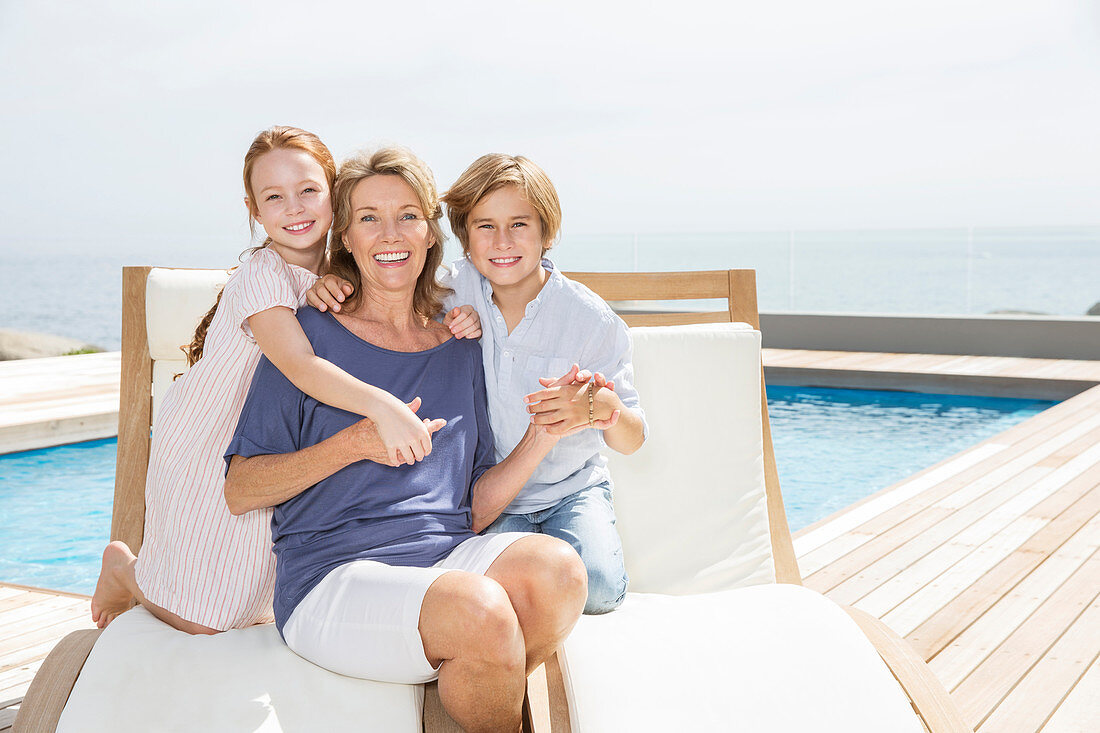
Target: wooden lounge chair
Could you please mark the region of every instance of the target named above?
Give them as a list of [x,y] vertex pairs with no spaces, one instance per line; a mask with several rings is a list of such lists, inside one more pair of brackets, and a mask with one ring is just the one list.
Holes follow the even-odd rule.
[[[698,273],[571,275],[611,301],[725,298],[727,310],[703,314],[625,314],[631,326],[676,326],[634,329],[636,374],[652,426],[648,444],[633,457],[612,456],[617,508],[633,590],[622,609],[606,616],[583,618],[561,652],[531,678],[531,713],[536,731],[667,730],[666,719],[684,731],[711,729],[717,719],[744,730],[795,730],[780,725],[789,710],[821,708],[820,730],[968,730],[947,693],[907,644],[871,616],[835,605],[801,585],[780,494],[762,387],[754,274],[747,270]],[[351,680],[315,667],[291,654],[268,626],[207,637],[191,637],[172,631],[140,609],[123,614],[108,630],[71,633],[48,657],[27,693],[15,724],[15,732],[65,730],[338,730],[342,720],[360,730],[453,730],[432,685],[421,695],[419,687]],[[144,485],[153,412],[174,375],[184,370],[178,350],[226,277],[225,272],[126,268],[124,272],[123,357],[118,459],[112,537],[140,548],[144,521]],[[101,673],[116,668],[162,680],[158,694],[137,702],[119,691],[138,681]],[[736,709],[739,700],[762,697],[753,681],[768,680],[767,696],[759,701],[771,714]],[[694,475],[719,479],[690,487],[691,471],[668,473],[676,464],[710,467]],[[855,675],[850,685],[833,686],[830,671]],[[685,455],[678,440],[711,439]],[[695,524],[674,521],[688,500]],[[222,694],[218,716],[212,719],[211,691]],[[250,684],[226,693],[222,688],[239,678]],[[382,724],[379,710],[388,706],[395,722]],[[785,679],[774,684],[775,663],[786,669]],[[717,425],[709,436],[691,425]],[[682,681],[695,675],[697,684],[685,689]]]

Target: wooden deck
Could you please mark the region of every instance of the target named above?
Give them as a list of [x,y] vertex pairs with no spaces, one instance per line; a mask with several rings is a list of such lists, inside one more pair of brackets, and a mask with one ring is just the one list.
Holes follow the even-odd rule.
[[0,453],[28,450],[66,443],[111,437],[117,434],[121,356],[119,352],[103,353],[0,362]]
[[6,733],[10,728],[20,701],[42,661],[61,638],[72,631],[94,627],[90,618],[89,598],[85,596],[0,583],[0,733]]
[[854,605],[884,620],[916,648],[959,703],[969,723],[979,731],[1016,733],[1100,731],[1100,386],[1091,389],[796,534],[794,542],[805,584],[844,604]]
[[[848,373],[855,379],[930,379],[940,386],[958,377],[976,384],[1010,385],[1018,396],[1044,396],[1029,391],[1046,379],[1077,395],[995,437],[973,447],[794,535],[805,585],[878,616],[910,641],[950,690],[977,731],[1001,733],[1061,733],[1100,730],[1100,590],[1100,386],[1100,363],[986,357],[765,350],[765,366],[814,377]],[[18,702],[45,655],[68,631],[91,627],[87,597],[0,584],[0,733],[8,730]],[[35,393],[44,399],[41,415],[60,415],[95,404],[110,415],[117,410],[117,354],[61,364],[81,367],[63,381],[64,389],[43,389],[33,367],[8,376],[23,380],[22,397],[13,397],[3,372],[3,415],[22,399],[22,414],[34,416]]]

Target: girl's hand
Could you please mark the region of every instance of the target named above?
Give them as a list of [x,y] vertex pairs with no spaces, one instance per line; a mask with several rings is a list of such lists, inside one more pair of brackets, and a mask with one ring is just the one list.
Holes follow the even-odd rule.
[[473,306],[469,305],[452,308],[444,317],[443,325],[447,326],[455,338],[478,339],[482,334],[479,316]]
[[355,291],[350,282],[331,274],[327,274],[317,280],[306,294],[306,303],[322,312],[331,308],[333,312],[339,312],[341,308],[340,304]]
[[[445,421],[423,421],[415,415],[422,402],[418,397],[406,405],[395,399],[386,400],[373,418],[386,452],[389,465],[413,464],[431,453],[432,446],[431,433],[445,425]],[[440,423],[435,429],[430,431],[428,426]]]

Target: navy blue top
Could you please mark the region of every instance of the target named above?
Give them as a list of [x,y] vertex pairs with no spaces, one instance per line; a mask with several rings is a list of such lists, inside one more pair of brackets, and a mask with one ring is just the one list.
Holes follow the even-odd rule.
[[[421,418],[445,418],[448,425],[434,434],[431,454],[413,466],[391,467],[363,460],[353,463],[273,509],[272,536],[277,559],[274,610],[279,632],[296,606],[329,571],[354,560],[367,559],[394,565],[429,567],[450,553],[461,542],[471,537],[470,488],[494,462],[493,437],[489,426],[480,345],[475,341],[451,339],[426,351],[408,353],[391,351],[366,342],[349,331],[330,314],[303,307],[297,317],[316,354],[366,382],[386,390],[403,401],[422,397]],[[232,441],[226,453],[227,466],[231,457],[290,453],[319,443],[362,418],[316,401],[293,386],[266,358],[260,360]]]

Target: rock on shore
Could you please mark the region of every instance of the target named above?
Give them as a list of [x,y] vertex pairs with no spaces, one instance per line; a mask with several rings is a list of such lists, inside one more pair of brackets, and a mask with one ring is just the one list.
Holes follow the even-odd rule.
[[0,361],[9,360],[58,356],[78,350],[103,351],[102,348],[74,339],[48,334],[0,329]]

